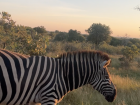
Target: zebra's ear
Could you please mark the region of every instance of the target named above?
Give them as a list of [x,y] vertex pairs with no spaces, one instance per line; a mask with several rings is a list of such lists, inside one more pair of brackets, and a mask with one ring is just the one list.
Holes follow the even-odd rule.
[[110,64],[111,60],[110,58],[108,61],[104,61],[100,64],[100,68],[101,67],[105,68],[106,67]]

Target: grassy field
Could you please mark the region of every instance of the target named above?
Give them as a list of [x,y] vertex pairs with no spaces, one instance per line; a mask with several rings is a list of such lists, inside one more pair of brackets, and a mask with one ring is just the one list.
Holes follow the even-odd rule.
[[114,102],[112,103],[108,103],[100,93],[99,93],[90,86],[88,85],[82,87],[67,94],[64,98],[58,105],[140,105],[140,82],[139,82],[136,80],[130,77],[122,77],[118,75],[111,75],[113,83],[116,85],[117,91],[117,96]]

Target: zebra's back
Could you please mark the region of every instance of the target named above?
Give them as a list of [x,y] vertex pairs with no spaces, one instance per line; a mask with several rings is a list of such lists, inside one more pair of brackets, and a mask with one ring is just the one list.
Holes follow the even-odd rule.
[[[21,104],[25,104],[29,102],[35,102],[39,101],[38,96],[38,94],[43,87],[44,87],[47,89],[48,86],[50,90],[50,87],[53,88],[55,82],[54,81],[55,75],[54,66],[54,62],[55,62],[53,58],[46,57],[42,56],[34,56],[28,57],[30,56],[23,55],[16,53],[4,50],[0,50],[0,103],[13,105],[15,104],[19,105]],[[46,86],[44,85],[49,84]],[[52,81],[54,82],[49,82]]]

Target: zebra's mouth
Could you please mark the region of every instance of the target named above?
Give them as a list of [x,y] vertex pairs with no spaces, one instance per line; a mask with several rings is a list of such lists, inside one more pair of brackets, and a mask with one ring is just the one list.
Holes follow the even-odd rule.
[[113,102],[116,97],[116,89],[114,89],[114,93],[111,95],[109,95],[105,96],[105,99],[109,102]]
[[114,100],[115,99],[111,96],[106,96],[105,99],[109,102],[113,102]]

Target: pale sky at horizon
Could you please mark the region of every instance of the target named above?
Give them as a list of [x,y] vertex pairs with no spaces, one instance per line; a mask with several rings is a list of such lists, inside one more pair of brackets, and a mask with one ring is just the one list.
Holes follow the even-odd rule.
[[140,24],[140,11],[136,10],[135,11],[135,7],[140,6],[140,1],[138,0],[0,0],[0,12],[4,11],[7,12],[12,15],[12,19],[18,24],[19,24],[32,27],[40,26],[44,26],[48,31],[54,31],[56,30],[68,32],[71,28],[72,29],[79,31],[84,34],[86,29],[87,29],[94,23],[99,23],[104,24],[110,27],[113,33],[112,36],[124,37],[126,33],[129,37],[133,37],[140,38],[140,28],[139,30]]

